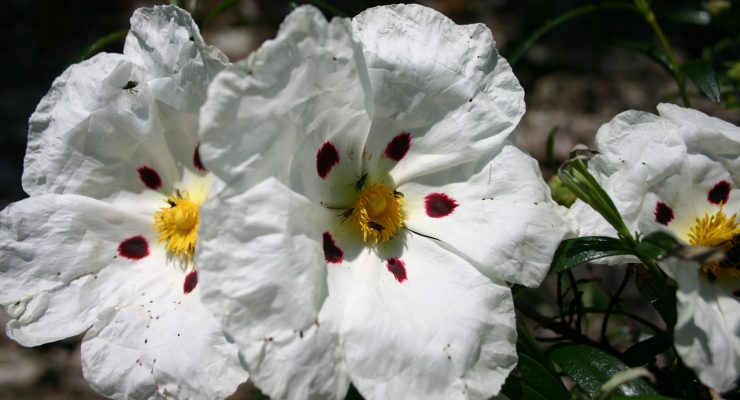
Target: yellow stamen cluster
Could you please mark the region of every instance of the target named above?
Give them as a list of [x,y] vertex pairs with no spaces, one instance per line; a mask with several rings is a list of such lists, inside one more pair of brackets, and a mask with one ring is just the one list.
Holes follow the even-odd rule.
[[168,206],[163,207],[158,210],[154,217],[153,229],[159,233],[158,242],[166,242],[166,248],[169,253],[178,257],[183,257],[189,260],[192,259],[198,234],[199,216],[199,205],[195,202],[190,200],[187,195],[183,196],[178,193],[171,195],[167,200]]
[[[730,249],[740,232],[740,226],[736,220],[737,214],[728,217],[720,207],[720,210],[714,214],[707,213],[701,218],[696,218],[689,230],[688,237],[690,245],[713,247],[721,247],[726,251]],[[733,277],[740,278],[740,268],[729,266],[721,266],[719,262],[705,263],[702,267],[702,272],[707,275],[713,276],[720,279],[724,279]]]
[[403,196],[392,188],[381,183],[366,184],[359,194],[355,203],[350,210],[351,214],[348,218],[352,224],[361,234],[365,243],[372,244],[389,240],[397,231],[403,227],[405,218],[403,212]]

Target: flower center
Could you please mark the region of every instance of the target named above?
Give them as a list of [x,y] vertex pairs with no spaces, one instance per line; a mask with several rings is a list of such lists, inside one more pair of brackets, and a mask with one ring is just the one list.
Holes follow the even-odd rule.
[[160,208],[154,216],[154,221],[153,228],[159,234],[158,242],[166,242],[166,248],[171,254],[189,259],[192,258],[198,234],[197,230],[199,223],[199,204],[191,200],[187,194],[183,196],[178,191],[167,199],[168,206]]
[[392,188],[381,183],[366,184],[359,194],[352,208],[350,208],[348,217],[353,226],[361,233],[365,243],[372,244],[389,240],[397,231],[403,227],[405,219],[402,209],[403,205],[403,196]]
[[[727,251],[732,247],[738,235],[740,235],[740,226],[736,220],[737,214],[728,217],[720,206],[720,210],[714,214],[707,213],[701,218],[696,218],[689,230],[688,237],[690,245],[713,247],[720,247]],[[702,267],[702,272],[707,275],[722,279],[734,277],[740,277],[740,268],[725,263],[715,262],[705,263]]]

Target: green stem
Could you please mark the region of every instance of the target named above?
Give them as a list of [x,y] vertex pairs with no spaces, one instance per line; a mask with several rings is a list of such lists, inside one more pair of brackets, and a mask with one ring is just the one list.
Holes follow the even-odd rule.
[[512,53],[508,58],[510,65],[514,65],[531,46],[545,34],[563,23],[582,15],[590,13],[598,10],[607,9],[620,9],[640,13],[638,9],[632,5],[620,2],[608,1],[597,4],[590,4],[579,7],[569,11],[547,22],[527,37]]
[[680,94],[686,107],[691,107],[690,101],[686,87],[686,78],[682,69],[678,63],[672,48],[667,39],[662,29],[658,23],[654,13],[646,0],[634,0],[637,8],[654,32],[662,47],[671,66],[674,77],[679,87]]

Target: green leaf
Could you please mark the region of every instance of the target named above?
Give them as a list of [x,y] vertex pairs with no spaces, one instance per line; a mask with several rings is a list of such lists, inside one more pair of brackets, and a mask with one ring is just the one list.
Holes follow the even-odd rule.
[[676,323],[676,303],[675,288],[669,287],[664,276],[657,276],[644,268],[637,268],[636,273],[636,285],[638,290],[644,298],[649,301],[660,314],[670,331]]
[[680,24],[699,26],[710,26],[712,18],[711,14],[707,11],[703,10],[695,10],[686,9],[673,12],[667,18],[672,22]]
[[651,44],[646,42],[626,40],[615,41],[615,44],[622,47],[642,54],[648,57],[663,67],[669,74],[673,75],[671,64],[667,56],[659,49]]
[[591,236],[564,240],[559,246],[555,253],[551,267],[551,272],[562,272],[575,266],[589,261],[605,257],[624,255],[634,255],[634,252],[621,240],[616,238],[599,236]]
[[658,395],[647,395],[627,396],[615,394],[610,397],[611,400],[682,400],[677,398]]
[[223,0],[206,15],[199,23],[200,28],[202,29],[209,25],[215,18],[225,11],[234,6],[238,4],[238,0]]
[[721,99],[721,94],[718,80],[716,74],[709,61],[702,59],[697,59],[686,63],[683,67],[686,74],[699,89],[714,103],[719,103]]
[[621,355],[626,364],[632,367],[645,365],[653,363],[657,355],[671,348],[671,342],[665,335],[657,335],[651,337],[632,346]]
[[501,391],[512,400],[568,400],[570,397],[559,378],[553,375],[541,364],[533,358],[523,354],[519,354],[518,374],[511,374]]
[[123,29],[109,34],[97,40],[74,56],[70,63],[71,64],[80,62],[92,56],[106,47],[114,43],[123,39],[128,34],[128,29]]
[[637,250],[638,255],[655,260],[680,247],[679,243],[675,237],[668,233],[660,231],[656,231],[645,236],[641,239],[638,245]]
[[[592,397],[597,395],[602,385],[617,372],[627,370],[629,367],[617,358],[593,347],[579,344],[566,344],[553,347],[549,352],[549,358],[554,362],[582,389]],[[621,385],[617,389],[617,393],[625,396],[648,395],[657,395],[656,391],[644,379],[637,379]]]
[[546,165],[551,171],[555,171],[554,150],[555,137],[559,131],[559,126],[555,125],[550,131],[547,137],[546,146]]

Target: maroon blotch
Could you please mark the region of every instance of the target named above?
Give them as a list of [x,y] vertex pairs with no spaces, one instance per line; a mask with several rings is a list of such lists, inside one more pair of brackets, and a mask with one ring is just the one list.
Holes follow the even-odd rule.
[[399,258],[389,258],[386,263],[388,271],[392,273],[397,281],[400,283],[402,283],[407,280],[407,276],[406,272],[405,263]]
[[407,153],[410,147],[411,140],[411,136],[409,132],[401,132],[392,139],[387,145],[384,152],[385,156],[390,159],[396,161],[400,161]]
[[193,291],[196,287],[198,282],[198,277],[197,272],[195,269],[186,275],[183,286],[183,290],[185,294],[188,294]]
[[731,189],[731,186],[729,182],[724,179],[716,184],[708,193],[707,199],[710,203],[719,205],[727,203]]
[[344,253],[336,244],[330,233],[328,231],[323,233],[323,249],[325,260],[329,263],[333,263],[337,264],[342,262]]
[[145,165],[137,169],[139,176],[142,182],[149,188],[155,190],[159,189],[162,185],[161,179],[157,171]]
[[327,141],[322,146],[317,152],[316,157],[316,166],[318,175],[324,180],[330,171],[339,161],[339,154],[335,146],[331,142]]
[[664,203],[659,201],[656,205],[654,213],[655,218],[656,222],[664,225],[668,225],[674,218],[674,212],[669,206]]
[[199,153],[199,148],[200,144],[198,143],[195,147],[193,157],[193,163],[196,169],[202,172],[206,172],[208,170],[203,166]]
[[127,239],[120,243],[118,247],[118,251],[119,255],[132,260],[137,260],[145,257],[149,255],[149,249],[147,240],[143,236],[139,235]]
[[433,218],[441,218],[450,215],[458,205],[456,201],[445,194],[441,193],[431,193],[425,197],[425,207],[427,215]]

